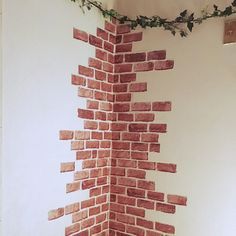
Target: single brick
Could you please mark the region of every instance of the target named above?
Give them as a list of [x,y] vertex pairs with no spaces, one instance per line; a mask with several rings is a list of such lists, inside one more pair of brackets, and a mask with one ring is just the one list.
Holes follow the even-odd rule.
[[103,51],[99,49],[96,49],[95,53],[95,57],[101,60],[106,61],[107,61],[107,52]]
[[78,160],[82,160],[91,158],[92,154],[91,151],[86,150],[84,151],[77,151],[76,154],[76,159]]
[[178,167],[174,164],[162,163],[157,163],[157,167],[156,167],[158,171],[164,172],[175,173],[176,173],[176,168]]
[[122,136],[122,140],[133,141],[139,141],[140,139],[140,133],[123,133]]
[[96,112],[95,113],[95,118],[96,120],[100,120],[105,121],[106,119],[106,113],[104,112],[98,111]]
[[83,171],[81,171],[75,172],[74,176],[74,180],[79,180],[88,179],[89,177],[89,171],[85,170]]
[[152,152],[160,153],[160,144],[150,144],[150,146],[149,151]]
[[112,85],[108,83],[102,82],[101,85],[101,90],[107,92],[111,92],[112,90]]
[[155,225],[155,229],[162,232],[171,234],[175,234],[175,230],[174,226],[166,224],[161,224],[163,223],[156,222]]
[[142,142],[158,142],[159,135],[157,134],[148,133],[146,134],[142,134],[141,139]]
[[62,140],[69,140],[73,139],[74,133],[73,131],[67,130],[63,130],[59,132],[59,139]]
[[83,109],[78,109],[78,117],[85,119],[94,119],[94,112],[89,110]]
[[94,99],[102,101],[105,101],[107,96],[106,97],[106,93],[104,92],[95,91],[94,94]]
[[118,185],[124,186],[135,187],[136,187],[136,180],[134,179],[122,177],[121,177],[119,178],[118,179]]
[[154,113],[136,113],[135,116],[135,121],[137,122],[141,121],[139,122],[150,122],[154,121],[155,117]]
[[110,43],[105,41],[104,44],[103,49],[104,47],[104,51],[105,50],[112,53],[114,52],[114,45]]
[[147,124],[137,123],[133,123],[135,124],[130,124],[129,127],[129,131],[132,132],[147,132]]
[[83,77],[76,75],[72,75],[71,78],[71,83],[74,85],[80,85],[85,86],[86,84],[86,79]]
[[88,42],[88,34],[84,31],[80,31],[82,30],[76,29],[74,27],[73,32],[73,37],[76,39],[86,42]]
[[132,44],[118,44],[120,45],[116,45],[115,51],[116,53],[127,52],[131,52],[132,50]]
[[96,47],[102,48],[103,41],[99,38],[95,36],[91,35],[89,35],[89,44],[90,44]]
[[99,141],[86,141],[86,149],[92,149],[99,148]]
[[111,73],[113,73],[113,65],[109,63],[105,62],[103,62],[103,68],[102,66],[103,71]]
[[116,31],[116,26],[113,24],[107,21],[105,21],[105,30],[110,31],[108,32],[115,33]]
[[130,84],[130,89],[129,87],[130,92],[143,92],[147,91],[147,83],[143,82],[145,83],[134,83]]
[[110,103],[105,102],[101,102],[100,105],[100,110],[105,111],[112,111],[112,104]]
[[57,208],[59,209],[52,210],[48,212],[48,220],[53,220],[61,217],[64,216],[64,208]]
[[133,33],[124,35],[123,42],[125,43],[134,42],[141,41],[142,39],[142,34],[143,36],[142,32],[136,32],[138,33]]
[[131,93],[125,93],[123,94],[117,94],[116,97],[116,102],[124,102],[131,101]]
[[130,32],[131,30],[131,26],[127,24],[120,24],[122,25],[118,25],[117,28],[117,32],[115,33],[120,34],[125,34]]
[[83,209],[91,207],[95,205],[95,198],[92,198],[88,200],[83,200],[81,203],[81,209]]
[[147,196],[148,199],[153,199],[151,200],[159,201],[163,202],[164,200],[164,193],[151,191],[148,191]]
[[102,29],[101,28],[97,28],[97,37],[102,38],[104,40],[108,40],[108,33]]
[[78,70],[79,68],[79,74],[89,77],[93,77],[94,75],[94,70],[90,68],[80,65],[79,66]]
[[136,80],[136,73],[132,73],[128,74],[120,74],[120,83],[128,83]]
[[136,203],[136,199],[134,198],[129,197],[125,196],[118,195],[118,197],[117,202],[121,204],[133,206],[135,206]]
[[122,142],[124,141],[120,142],[114,141],[112,143],[112,148],[116,150],[129,150],[130,148],[130,143],[128,142]]
[[112,44],[117,44],[121,43],[122,39],[122,35],[116,35],[110,34],[109,37],[109,42],[114,43]]
[[167,125],[165,124],[150,124],[149,127],[149,132],[166,133],[167,131]]
[[136,62],[145,61],[146,59],[146,53],[134,53],[130,54],[126,54],[125,57],[125,62]]
[[113,87],[113,92],[116,93],[127,92],[128,86],[127,84],[114,84]]
[[131,64],[116,64],[114,70],[115,73],[124,73],[131,72],[132,70],[133,65]]
[[89,98],[93,98],[93,90],[88,89],[84,88],[79,88],[78,92],[78,96],[80,97]]
[[155,190],[155,182],[153,181],[139,180],[138,181],[138,188],[149,190]]
[[90,137],[90,132],[88,131],[75,131],[75,139],[78,140],[88,140]]
[[69,236],[80,231],[80,223],[76,223],[76,224],[71,225],[65,228],[65,236]]
[[136,72],[151,71],[154,69],[154,65],[153,62],[141,62],[143,63],[138,63],[134,65],[134,71]]
[[87,109],[93,109],[97,110],[99,106],[99,102],[97,101],[87,100],[87,107],[86,105]]
[[128,112],[130,109],[130,104],[128,103],[114,103],[113,107],[113,111],[116,112]]
[[138,208],[134,207],[127,206],[126,211],[127,214],[130,214],[136,216],[145,217],[145,210],[143,209]]
[[121,121],[133,121],[134,119],[134,115],[133,114],[123,113],[119,113],[118,116],[118,120]]
[[115,64],[122,63],[123,61],[123,55],[121,54],[115,55],[109,54],[108,56],[108,60],[110,63]]
[[115,158],[128,158],[126,159],[130,158],[130,152],[129,151],[119,150],[112,150],[112,157]]
[[174,61],[172,60],[167,60],[165,61],[156,61],[155,64],[155,70],[166,70],[173,69],[174,65]]
[[152,105],[152,110],[155,111],[171,111],[171,102],[153,102]]
[[84,148],[84,142],[82,141],[72,141],[71,144],[71,150],[83,150]]
[[127,131],[127,124],[125,123],[111,123],[111,131]]
[[145,161],[139,161],[138,163],[138,167],[139,169],[154,170],[156,169],[156,163],[155,162]]
[[100,69],[101,71],[102,66],[102,62],[99,60],[93,58],[89,58],[89,67],[94,67],[92,68]]
[[102,81],[106,80],[106,73],[101,71],[96,70],[95,73],[95,79]]
[[87,210],[83,210],[83,211],[78,212],[74,214],[73,213],[72,219],[73,223],[78,222],[82,220],[87,218],[88,216],[88,211]]
[[147,60],[164,60],[166,57],[166,51],[164,50],[161,50],[157,51],[151,51],[147,53]]
[[131,158],[137,160],[147,160],[148,158],[148,153],[146,152],[131,152]]
[[123,214],[117,214],[117,220],[118,222],[122,222],[127,224],[130,225],[134,225],[135,223],[135,217]]
[[71,214],[80,210],[80,203],[72,203],[74,204],[67,205],[65,208],[65,213],[66,215]]
[[169,195],[171,194],[167,195],[167,202],[173,204],[186,206],[187,204],[187,197],[175,195]]
[[141,179],[145,179],[146,175],[146,172],[142,170],[130,169],[127,170],[127,175],[128,177],[132,177]]
[[137,218],[137,222],[136,220],[138,226],[139,226],[149,229],[154,229],[154,222],[153,221],[149,221],[139,218]]
[[80,189],[80,182],[72,182],[74,183],[70,183],[66,184],[66,193],[74,192]]
[[164,212],[165,213],[174,214],[176,210],[176,207],[173,205],[162,203],[156,203],[156,211]]
[[151,103],[149,102],[135,102],[137,103],[132,103],[131,106],[131,110],[134,111],[150,111],[151,109]]
[[140,207],[152,210],[154,210],[154,205],[155,207],[154,201],[139,199],[137,201],[137,206]]
[[88,218],[90,219],[86,219],[81,222],[81,229],[83,229],[91,227],[93,224],[94,226],[95,220],[94,218]]
[[131,150],[142,151],[148,151],[148,144],[146,143],[132,143],[131,148]]
[[75,170],[75,162],[69,162],[65,163],[61,163],[60,170],[61,173],[66,172],[70,172]]

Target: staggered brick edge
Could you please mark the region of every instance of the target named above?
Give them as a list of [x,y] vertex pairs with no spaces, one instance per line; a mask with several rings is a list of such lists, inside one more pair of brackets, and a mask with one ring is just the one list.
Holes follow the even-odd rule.
[[[78,65],[78,74],[72,74],[71,83],[78,87],[78,96],[87,100],[85,108],[78,108],[78,117],[84,120],[84,131],[78,131],[64,130],[60,131],[60,140],[71,140],[71,150],[75,151],[75,161],[61,163],[61,173],[74,172],[74,180],[66,185],[66,193],[84,190],[89,190],[89,199],[73,203],[64,207],[52,210],[48,214],[48,219],[53,220],[70,214],[73,222],[65,228],[65,236],[89,236],[93,235],[102,236],[110,235],[123,236],[127,235],[148,236],[163,236],[167,233],[175,235],[175,227],[167,223],[149,221],[146,216],[146,210],[158,211],[167,214],[175,214],[177,205],[185,206],[187,202],[187,197],[174,194],[167,194],[156,190],[155,181],[149,181],[146,177],[147,171],[158,171],[173,174],[177,172],[177,167],[174,163],[151,162],[148,158],[150,152],[160,153],[159,135],[167,132],[167,125],[157,122],[156,113],[171,111],[171,102],[167,101],[145,102],[133,102],[132,98],[134,93],[147,91],[147,82],[136,82],[138,72],[169,70],[174,67],[174,60],[166,60],[166,50],[160,50],[137,53],[132,53],[133,42],[143,41],[143,32],[132,32],[129,25],[105,21],[105,29],[98,28],[95,36],[78,29],[73,29],[73,37],[78,40],[86,42],[95,47],[95,56],[88,59],[88,66]],[[82,161],[82,170],[76,170],[76,161]]]

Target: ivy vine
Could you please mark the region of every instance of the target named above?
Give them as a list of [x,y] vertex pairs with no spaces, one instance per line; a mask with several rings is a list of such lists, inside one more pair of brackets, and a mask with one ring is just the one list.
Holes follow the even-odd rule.
[[139,26],[143,28],[162,28],[171,32],[173,35],[180,34],[181,37],[186,37],[192,31],[194,26],[200,24],[206,20],[212,18],[226,17],[232,15],[236,13],[236,0],[231,3],[231,5],[227,6],[223,9],[220,9],[217,5],[213,5],[212,11],[208,12],[207,9],[201,11],[203,15],[195,18],[195,13],[191,13],[187,10],[182,11],[176,18],[172,20],[168,20],[167,18],[163,18],[157,15],[152,16],[150,17],[139,15],[134,19],[132,19],[127,16],[120,14],[116,10],[112,9],[105,9],[101,2],[93,0],[70,0],[73,2],[77,2],[84,13],[85,9],[90,10],[94,7],[98,9],[102,13],[105,18],[115,19],[122,23],[127,23],[131,25],[132,29],[134,29]]

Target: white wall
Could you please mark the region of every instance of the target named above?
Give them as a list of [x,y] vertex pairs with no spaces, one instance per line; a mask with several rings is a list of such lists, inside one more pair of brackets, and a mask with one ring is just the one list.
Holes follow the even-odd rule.
[[[152,100],[170,100],[173,104],[173,112],[159,115],[158,121],[168,123],[168,134],[160,138],[161,146],[161,154],[157,156],[153,155],[153,160],[177,163],[178,167],[178,175],[160,174],[156,177],[156,173],[149,173],[150,179],[156,178],[157,190],[169,193],[182,194],[188,196],[188,207],[178,208],[176,215],[170,216],[157,213],[149,213],[149,219],[176,224],[176,236],[211,236],[234,235],[236,230],[235,220],[236,216],[236,191],[235,187],[236,175],[236,94],[236,44],[224,46],[222,43],[223,39],[223,19],[218,20],[211,20],[198,27],[194,28],[194,32],[186,39],[182,39],[178,36],[174,37],[168,32],[160,30],[145,30],[144,39],[141,43],[137,43],[134,50],[138,52],[156,49],[166,49],[168,58],[175,60],[175,70],[139,75],[139,81],[148,81],[148,93],[143,95],[137,95],[136,99],[141,101]],[[198,11],[209,3],[209,6],[215,2],[223,5],[231,1],[191,1],[151,0],[147,1],[139,0],[119,0],[119,6],[122,13],[135,15],[139,14],[148,15],[159,13],[164,17],[173,17],[186,8]]]
[[76,73],[78,64],[87,65],[88,57],[94,55],[94,48],[73,39],[72,34],[73,27],[77,27],[95,34],[96,26],[103,26],[103,19],[95,10],[83,16],[79,8],[69,0],[20,0],[5,0],[3,8],[3,119],[3,230],[2,236],[47,236],[55,236],[64,235],[64,226],[70,224],[70,217],[49,223],[46,216],[49,210],[86,198],[88,193],[65,194],[65,184],[74,180],[71,174],[60,174],[60,162],[75,160],[75,154],[71,152],[69,142],[59,141],[58,134],[60,129],[82,129],[82,122],[77,119],[77,108],[84,105],[84,101],[78,98],[76,89],[70,83],[70,73]]

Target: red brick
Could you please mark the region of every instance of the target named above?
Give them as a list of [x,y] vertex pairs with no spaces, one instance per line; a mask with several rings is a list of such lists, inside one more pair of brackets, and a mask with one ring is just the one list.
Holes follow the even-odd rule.
[[112,167],[111,170],[111,175],[120,176],[125,176],[125,169],[123,168]]
[[102,66],[102,62],[99,60],[93,58],[89,58],[89,67],[94,67],[92,68],[100,69],[101,71]]
[[133,65],[131,64],[116,64],[114,70],[115,73],[124,73],[131,72],[132,70]]
[[80,231],[80,224],[78,223],[76,224],[74,224],[65,228],[65,236],[68,236]]
[[113,85],[113,92],[117,93],[126,92],[127,92],[128,86],[127,84],[117,84]]
[[64,216],[64,208],[57,208],[59,209],[55,209],[48,212],[48,220],[53,220],[61,217]]
[[122,178],[118,178],[118,184],[122,186],[136,187],[136,180],[134,179],[128,178],[124,178],[120,177]]
[[115,33],[119,34],[123,34],[128,33],[131,31],[131,26],[127,24],[120,24],[122,25],[118,25],[117,28],[117,32]]
[[137,225],[148,229],[154,229],[154,222],[145,220],[140,218],[137,218],[137,222],[136,220]]
[[95,169],[91,169],[90,172],[90,178],[102,177],[100,176],[102,176],[102,169],[101,168],[97,168]]
[[[99,234],[102,230],[102,226],[100,225],[97,225],[93,226],[90,230],[90,234],[93,235],[99,235]],[[102,234],[100,235],[102,236]]]
[[76,159],[78,160],[82,160],[91,158],[92,154],[91,151],[86,151],[88,150],[84,151],[77,151],[76,154]]
[[187,204],[187,198],[183,196],[173,195],[167,195],[167,202],[173,204],[186,206]]
[[173,69],[174,65],[174,61],[172,60],[167,60],[165,61],[156,61],[155,64],[155,70],[164,70]]
[[121,194],[125,194],[125,190],[126,188],[122,186],[112,185],[111,184],[110,191],[112,193]]
[[101,195],[103,196],[98,196],[96,199],[96,204],[101,204],[107,201],[107,195]]
[[123,94],[117,94],[116,97],[116,102],[130,102],[131,100],[131,93],[125,93]]
[[136,113],[135,116],[135,121],[137,122],[141,121],[139,122],[150,122],[154,121],[155,117],[154,113]]
[[72,141],[71,144],[71,150],[83,150],[84,148],[84,142],[82,141]]
[[88,230],[84,230],[86,231],[81,231],[81,232],[73,236],[89,236],[89,234]]
[[83,66],[79,65],[79,74],[89,77],[93,77],[94,75],[94,70],[90,68]]
[[110,43],[105,41],[104,44],[104,48],[103,46],[104,50],[105,50],[112,53],[114,52],[114,45]]
[[164,199],[164,193],[158,192],[148,191],[147,195],[148,199],[150,199],[158,201],[162,201],[163,203]]
[[104,139],[113,140],[119,140],[120,138],[120,133],[118,132],[104,132]]
[[99,38],[95,36],[91,35],[89,35],[89,43],[94,46],[97,47],[102,48],[102,45],[103,41]]
[[116,31],[116,26],[113,24],[107,21],[105,21],[105,29],[108,31],[112,33],[115,33]]
[[66,184],[66,193],[74,192],[80,189],[80,182],[72,182],[74,183],[70,183]]
[[108,82],[113,83],[117,83],[119,79],[119,76],[114,74],[108,74]]
[[109,130],[109,123],[103,122],[99,122],[99,130]]
[[115,55],[109,54],[108,57],[108,61],[113,64],[116,64],[124,62],[123,61],[123,57],[125,57],[121,54]]
[[150,124],[149,127],[149,131],[152,132],[164,133],[167,132],[167,125],[165,124]]
[[112,142],[112,149],[121,150],[130,150],[130,143],[128,142]]
[[106,213],[103,213],[97,216],[96,217],[96,224],[100,223],[106,220]]
[[89,216],[91,216],[96,215],[100,213],[100,206],[95,206],[97,207],[93,207],[89,209]]
[[[132,188],[127,188],[127,195],[132,197],[141,198],[145,198],[145,191],[140,189]],[[154,208],[154,202],[153,204],[153,210]],[[137,200],[140,201],[140,199]]]
[[88,42],[88,34],[84,31],[80,31],[82,30],[76,29],[74,27],[73,32],[73,37],[76,39],[86,42]]
[[78,222],[82,220],[87,218],[88,217],[88,213],[87,210],[83,210],[83,211],[78,212],[74,214],[73,213],[72,219],[73,223]]
[[152,106],[152,110],[155,111],[171,111],[171,102],[153,102]]
[[129,87],[130,92],[143,92],[147,91],[147,83],[132,83],[134,84],[130,84],[130,89]]
[[89,171],[77,171],[79,172],[75,172],[74,176],[74,180],[79,180],[88,179],[89,177]]
[[99,102],[97,101],[95,101],[87,100],[87,107],[86,105],[87,109],[93,109],[97,110],[99,106]]
[[90,198],[92,199],[82,201],[81,204],[81,209],[87,208],[91,207],[95,205],[95,198]]
[[103,71],[111,73],[113,73],[113,65],[109,63],[105,62],[103,62],[103,68],[102,66]]
[[130,124],[129,127],[129,131],[132,132],[146,132],[147,130],[147,124],[142,124],[136,123],[134,124]]
[[113,221],[109,221],[109,226],[111,229],[118,230],[124,232],[125,230],[125,225],[122,223],[117,222]]
[[156,203],[156,211],[158,211],[166,213],[174,214],[176,210],[175,206],[173,205],[161,203]]
[[[99,81],[93,80],[88,80],[88,88],[94,89],[98,89],[98,91],[101,87],[101,83]],[[91,93],[90,97],[92,98],[93,97],[93,93]],[[88,90],[92,92],[94,91],[90,90]]]
[[115,212],[124,213],[125,211],[125,206],[120,204],[112,203],[110,205],[110,210]]
[[104,61],[107,61],[107,52],[103,51],[99,49],[96,49],[95,56],[95,57]]
[[76,131],[75,134],[75,139],[78,140],[88,140],[90,137],[90,132],[88,131]]
[[166,51],[164,50],[160,50],[158,51],[152,51],[148,52],[147,56],[147,60],[164,60],[166,57]]
[[127,233],[133,234],[137,236],[144,236],[145,234],[145,233],[144,229],[143,229],[129,225],[127,227]]
[[127,114],[123,113],[119,113],[118,116],[118,120],[121,121],[133,121],[134,117],[133,119],[133,114],[129,114],[125,113]]
[[101,103],[100,104],[100,110],[105,111],[112,111],[112,104],[110,103],[103,102]]
[[139,199],[137,201],[137,206],[140,207],[152,210],[154,210],[154,201]]
[[95,91],[94,93],[94,97],[96,100],[105,101],[106,99],[106,93],[104,92]]
[[107,120],[110,121],[116,121],[117,119],[117,114],[115,113],[108,113],[107,116]]
[[85,119],[94,119],[94,112],[89,110],[82,109],[78,109],[78,117]]
[[102,29],[101,28],[97,28],[97,37],[102,38],[104,40],[108,40],[108,33]]
[[138,133],[123,133],[122,136],[122,140],[135,141],[139,141],[140,139],[140,134]]
[[127,124],[125,123],[112,123],[111,126],[111,131],[127,131]]
[[132,150],[141,151],[148,151],[148,144],[144,143],[132,143],[131,148]]
[[62,140],[69,140],[73,139],[74,135],[74,132],[69,130],[63,130],[59,132],[59,139]]
[[138,164],[138,168],[141,169],[151,170],[155,170],[156,166],[156,163],[155,162],[143,161],[139,161]]
[[151,71],[153,70],[154,66],[153,62],[141,62],[143,63],[138,63],[134,65],[134,71],[136,72]]
[[129,197],[125,196],[119,195],[118,196],[117,202],[121,204],[135,206],[136,202],[136,199],[134,198]]
[[93,98],[93,91],[89,89],[81,88],[79,88],[78,93],[79,98],[80,97],[89,98]]
[[137,103],[132,103],[131,108],[132,111],[150,111],[151,109],[151,103],[147,102],[135,102]]
[[131,52],[132,50],[132,44],[118,44],[120,45],[116,45],[115,53],[116,51],[116,53],[127,52]]
[[121,43],[122,39],[122,35],[116,35],[110,34],[109,37],[109,42],[114,43],[112,44],[117,44]]
[[80,210],[80,203],[72,203],[74,204],[67,205],[65,208],[65,213],[66,215],[71,214]]
[[91,138],[94,139],[98,140],[102,140],[102,136],[103,136],[102,132],[92,132]]
[[135,223],[135,217],[126,215],[124,214],[117,214],[117,221],[120,222],[125,223],[130,225],[134,225]]
[[157,134],[148,133],[146,134],[142,134],[141,139],[142,142],[158,142],[159,135]]
[[85,129],[96,130],[98,127],[98,123],[95,121],[84,121],[84,127]]
[[132,177],[140,179],[145,179],[146,175],[146,171],[141,170],[129,169],[128,168],[127,175],[128,177]]
[[120,83],[128,83],[136,80],[136,73],[132,73],[128,74],[120,74]]
[[107,101],[112,102],[116,101],[115,100],[115,95],[107,93]]
[[114,103],[113,107],[113,111],[116,112],[128,112],[130,109],[130,104],[128,103]]
[[138,33],[133,33],[124,35],[123,42],[125,43],[134,42],[141,41],[142,39],[142,32],[136,32]]
[[166,233],[175,234],[175,230],[174,226],[166,224],[161,224],[163,223],[156,222],[155,225],[155,229],[162,232]]
[[163,172],[176,173],[176,166],[175,164],[161,163],[157,163],[157,170]]
[[137,167],[137,162],[133,160],[127,160],[122,159],[118,160],[118,166],[124,167],[128,167],[135,168]]
[[144,209],[136,208],[128,206],[127,205],[126,212],[128,214],[135,215],[136,216],[145,217],[145,210]]
[[108,92],[112,92],[112,85],[104,82],[102,82],[101,86],[101,90],[104,91]]
[[138,188],[140,188],[148,190],[155,190],[155,182],[153,181],[139,180],[138,181]]
[[90,219],[83,220],[81,223],[81,229],[84,229],[92,226],[93,224],[94,226],[95,220],[94,218],[88,218]]
[[[98,186],[105,185],[107,184],[107,177],[99,177],[97,180],[97,184]],[[104,190],[103,188],[103,192],[104,194]],[[103,186],[103,187],[104,187],[105,186]],[[106,192],[107,192],[107,191],[106,190]]]
[[106,73],[101,71],[97,71],[96,69],[95,74],[95,79],[102,81],[106,80]]
[[151,231],[147,230],[149,231],[146,231],[146,236],[163,236],[163,235],[157,232]]
[[100,120],[105,121],[106,119],[106,112],[97,111],[96,113],[95,111],[95,118],[96,120]]
[[160,153],[160,144],[150,144],[149,152],[150,151],[151,152],[155,152]]
[[131,158],[137,160],[147,160],[148,158],[148,153],[146,152],[131,152]]
[[84,169],[93,168],[96,166],[96,161],[94,160],[84,160],[82,164],[82,168]]
[[130,151],[125,151],[121,150],[123,151],[117,150],[112,150],[112,157],[115,158],[130,158]]
[[99,142],[97,141],[86,141],[86,149],[90,149],[99,148]]
[[71,78],[71,83],[74,85],[80,85],[85,86],[86,84],[86,79],[83,77],[75,75],[72,75]]
[[125,57],[125,62],[136,62],[145,61],[146,59],[146,53],[134,53],[130,54],[126,54]]

